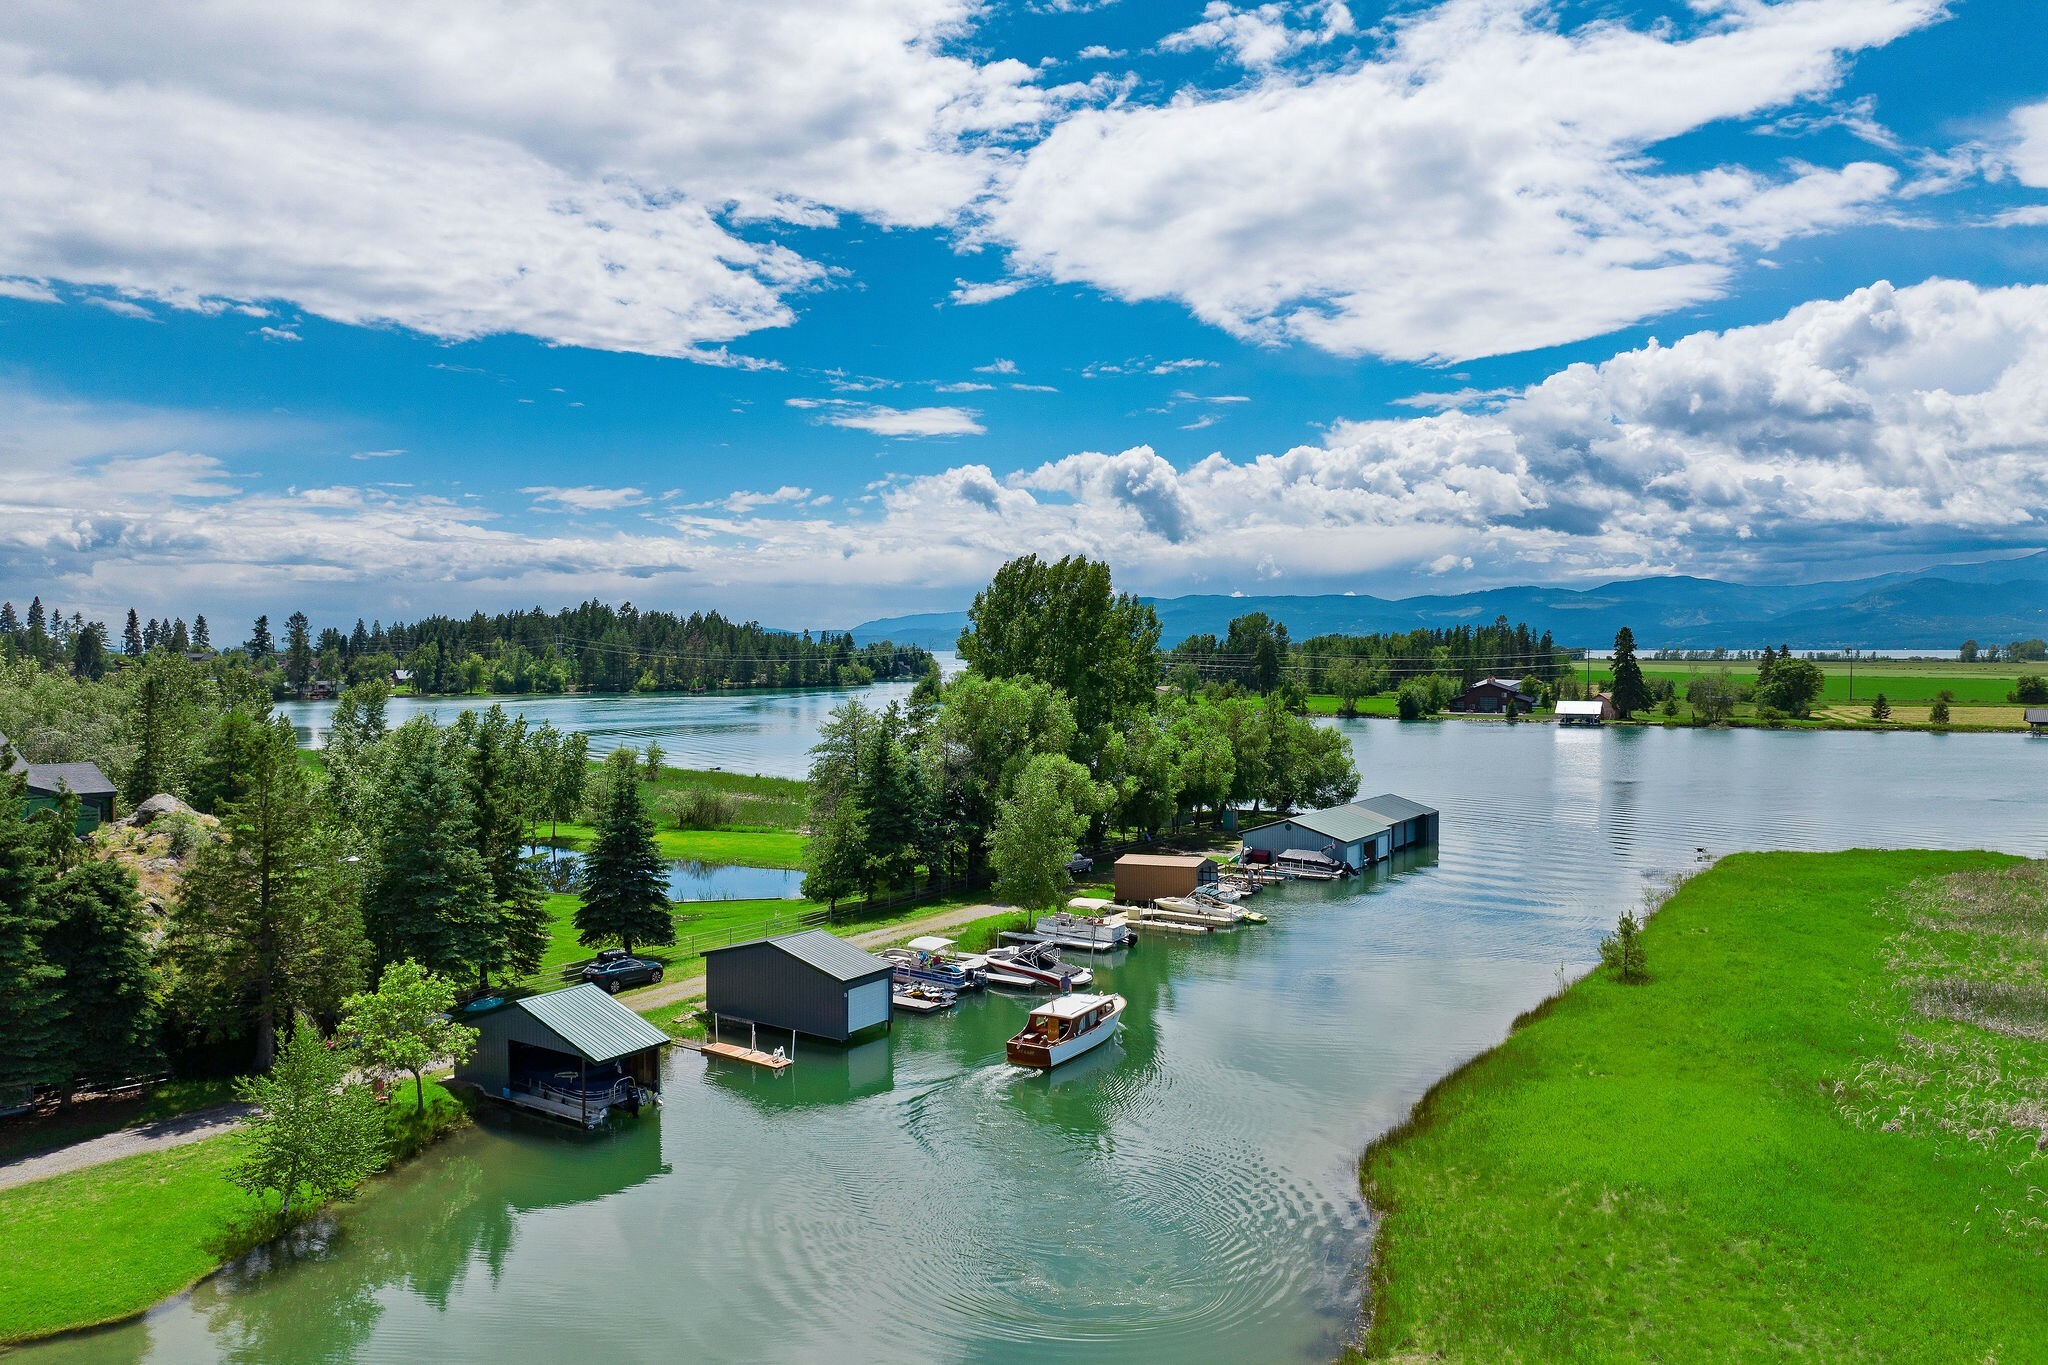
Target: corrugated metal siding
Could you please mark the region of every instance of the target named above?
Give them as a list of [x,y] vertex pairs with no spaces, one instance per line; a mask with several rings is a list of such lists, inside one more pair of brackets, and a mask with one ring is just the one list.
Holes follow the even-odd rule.
[[574,1045],[515,1003],[494,1012],[463,1021],[479,1031],[478,1045],[472,1057],[456,1070],[457,1079],[475,1084],[491,1095],[498,1095],[510,1082],[508,1044],[514,1041],[574,1054]]
[[1115,892],[1118,900],[1130,904],[1146,904],[1162,896],[1185,896],[1205,882],[1214,882],[1219,875],[1212,859],[1170,859],[1127,854],[1116,863],[1114,871]]
[[769,940],[727,948],[706,956],[706,1007],[716,1015],[843,1042],[857,1029],[852,999],[860,986],[883,982],[885,998],[891,968],[880,959],[864,981],[842,981]]

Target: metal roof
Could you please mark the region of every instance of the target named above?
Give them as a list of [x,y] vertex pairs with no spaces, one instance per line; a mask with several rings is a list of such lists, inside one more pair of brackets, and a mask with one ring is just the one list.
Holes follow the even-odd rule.
[[816,929],[799,933],[710,949],[703,954],[708,957],[742,947],[754,947],[765,943],[842,982],[850,982],[893,971],[891,963],[864,951],[825,930]]
[[[1393,822],[1372,812],[1359,809],[1354,804],[1315,811],[1302,812],[1287,818],[1294,824],[1341,844],[1348,844],[1369,839],[1387,830]],[[1274,821],[1257,829],[1271,829],[1288,821]]]
[[1435,808],[1392,793],[1386,793],[1378,796],[1353,802],[1353,806],[1369,811],[1391,822],[1399,822],[1423,816],[1434,816],[1440,814]]
[[2027,708],[2024,713],[2025,723],[2032,724],[2048,723],[2048,708]]
[[33,791],[55,794],[64,789],[81,796],[116,795],[117,787],[90,761],[52,764],[30,764],[25,767],[28,787]]
[[671,1042],[668,1035],[594,985],[587,982],[572,988],[527,997],[515,1003],[579,1050],[589,1061],[604,1062]]
[[1556,702],[1555,713],[1559,717],[1574,716],[1601,717],[1605,704],[1597,700],[1573,700],[1567,699]]
[[1126,854],[1117,859],[1117,866],[1188,868],[1214,862],[1212,858],[1202,855],[1130,854]]

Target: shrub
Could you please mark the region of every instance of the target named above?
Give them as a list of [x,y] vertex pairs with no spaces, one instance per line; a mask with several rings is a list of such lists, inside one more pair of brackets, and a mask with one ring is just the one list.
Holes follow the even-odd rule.
[[1433,703],[1431,690],[1419,680],[1411,680],[1402,684],[1397,695],[1397,713],[1402,720],[1417,720],[1434,713],[1436,708]]
[[1937,698],[1930,709],[1929,723],[1938,726],[1947,726],[1950,722],[1950,712],[1949,703],[1946,697]]
[[2036,674],[2022,675],[2017,681],[2016,688],[2009,696],[2010,701],[2025,704],[2041,704],[2048,703],[2048,677]]
[[1614,972],[1624,982],[1637,983],[1647,979],[1646,960],[1640,939],[1641,925],[1632,912],[1624,912],[1618,921],[1615,933],[1602,939],[1599,950],[1603,965]]
[[661,816],[676,828],[686,830],[706,830],[727,828],[735,823],[739,803],[732,794],[699,784],[690,784],[662,794],[657,803]]

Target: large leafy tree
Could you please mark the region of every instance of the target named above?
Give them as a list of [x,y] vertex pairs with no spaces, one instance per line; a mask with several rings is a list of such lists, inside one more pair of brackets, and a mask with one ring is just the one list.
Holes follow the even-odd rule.
[[990,862],[996,874],[995,892],[1002,900],[1030,911],[1054,906],[1068,883],[1067,860],[1100,801],[1086,769],[1061,755],[1038,755],[1027,761],[1011,796],[1002,803],[990,834]]
[[667,896],[667,876],[656,844],[654,823],[641,796],[637,758],[632,751],[621,749],[607,757],[597,830],[582,865],[582,899],[573,916],[580,943],[593,947],[619,943],[630,954],[636,945],[661,945],[675,942],[673,910]]
[[424,1112],[423,1072],[442,1059],[462,1060],[474,1051],[479,1031],[456,1023],[449,1017],[457,998],[454,983],[407,959],[386,967],[375,991],[352,995],[343,1006],[342,1032],[358,1040],[361,1058],[370,1066],[390,1074],[407,1073],[415,1079],[417,1108]]
[[377,843],[377,866],[366,897],[365,921],[379,960],[386,964],[410,958],[436,973],[486,981],[489,968],[502,958],[500,921],[488,871],[477,851],[474,817],[461,772],[432,723],[420,716],[393,734]]
[[218,1037],[253,1033],[256,1067],[267,1068],[274,1057],[279,1023],[299,1011],[331,1012],[360,981],[366,958],[356,873],[342,841],[318,825],[319,806],[298,758],[290,723],[280,717],[264,724],[245,771],[236,776],[241,798],[219,807],[223,840],[202,844],[186,876],[168,925],[165,950],[180,1011]]
[[1615,710],[1624,720],[1637,712],[1648,710],[1654,701],[1637,658],[1635,640],[1631,628],[1624,626],[1616,633],[1612,663],[1612,697]]
[[88,861],[69,871],[50,886],[44,901],[49,923],[41,945],[48,962],[63,971],[62,1098],[66,1103],[79,1084],[105,1085],[151,1070],[158,1059],[157,977],[149,937],[150,923],[143,911],[134,878],[126,868],[112,861]]
[[1760,706],[1772,707],[1794,717],[1804,717],[1809,714],[1813,703],[1821,695],[1825,681],[1824,672],[1810,660],[1790,658],[1788,654],[1779,657],[1758,689],[1757,701]]
[[344,1055],[327,1047],[313,1024],[302,1016],[287,1038],[273,1070],[237,1082],[237,1097],[254,1107],[237,1137],[240,1148],[228,1179],[257,1196],[274,1192],[281,1196],[283,1215],[288,1219],[293,1202],[304,1191],[326,1199],[348,1194],[383,1166],[386,1156],[383,1121],[366,1086],[347,1081],[348,1062]]
[[1153,608],[1129,594],[1115,594],[1107,565],[1075,555],[1050,563],[1029,555],[1005,564],[970,606],[969,621],[958,640],[959,653],[975,672],[987,678],[1033,677],[1069,697],[1082,744],[1092,743],[1098,729],[1151,706],[1159,674],[1158,643],[1161,627]]
[[1037,754],[1070,752],[1077,735],[1073,711],[1066,697],[1049,684],[1030,677],[992,679],[968,673],[944,685],[941,712],[926,741],[936,749],[934,800],[965,842],[964,863],[970,876],[979,873],[984,861],[983,843],[1001,801],[1007,796],[1024,764]]

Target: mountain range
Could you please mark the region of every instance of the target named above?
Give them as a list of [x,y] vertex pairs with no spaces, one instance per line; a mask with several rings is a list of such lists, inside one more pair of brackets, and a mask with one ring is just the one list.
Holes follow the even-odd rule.
[[[1967,637],[1988,644],[2048,636],[2048,550],[2019,558],[1952,565],[1854,580],[1792,585],[1748,585],[1687,576],[1623,579],[1586,589],[1522,586],[1459,594],[1388,599],[1360,594],[1277,596],[1217,595],[1147,598],[1159,613],[1166,645],[1199,633],[1223,634],[1232,618],[1260,610],[1285,624],[1295,640],[1328,633],[1360,634],[1484,623],[1501,616],[1550,632],[1561,645],[1607,648],[1620,626],[1633,628],[1640,648],[1752,648],[1783,643],[1798,648],[1954,649]],[[962,611],[916,614],[868,621],[852,629],[857,644],[883,640],[949,650],[967,620]]]

